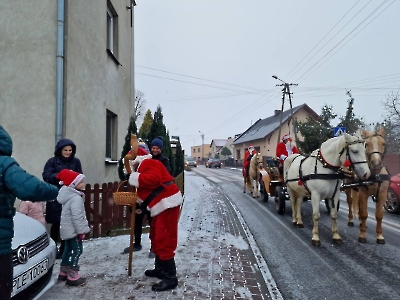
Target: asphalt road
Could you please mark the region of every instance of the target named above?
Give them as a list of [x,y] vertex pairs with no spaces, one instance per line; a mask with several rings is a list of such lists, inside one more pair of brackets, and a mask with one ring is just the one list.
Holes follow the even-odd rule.
[[[284,215],[277,215],[273,196],[266,204],[259,198],[252,198],[249,192],[243,194],[243,180],[240,169],[223,168],[219,169],[206,169],[203,165],[191,169],[199,176],[203,176],[213,185],[219,193],[223,193],[240,211],[245,222],[253,236],[284,299],[319,299],[350,299],[354,300],[375,299],[400,299],[400,242],[400,215],[384,214],[383,227],[383,235],[387,244],[381,245],[376,244],[375,231],[374,202],[369,200],[369,217],[367,221],[367,243],[363,244],[358,242],[359,229],[358,225],[347,227],[347,216],[348,210],[344,193],[341,194],[341,200],[338,221],[339,232],[343,240],[343,245],[332,244],[331,219],[322,200],[320,205],[321,217],[319,227],[320,236],[322,245],[317,247],[311,245],[312,217],[311,202],[303,202],[302,209],[304,228],[293,227],[292,223],[290,202],[286,201],[286,211]],[[359,223],[354,219],[355,224]]]

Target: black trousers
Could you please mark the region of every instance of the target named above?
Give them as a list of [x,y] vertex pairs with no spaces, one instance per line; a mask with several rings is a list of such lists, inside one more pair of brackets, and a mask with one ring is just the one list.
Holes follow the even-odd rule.
[[52,224],[50,230],[50,236],[54,241],[56,244],[57,245],[58,240],[61,240],[61,245],[59,249],[60,253],[62,254],[64,250],[65,244],[64,240],[62,240],[58,237],[60,237],[60,224]]
[[150,212],[146,212],[148,213],[135,214],[134,240],[134,244],[137,245],[141,245],[141,237],[143,229],[143,219],[146,214],[147,216],[147,218],[150,224],[151,221]]
[[13,265],[12,254],[10,254],[6,255],[0,256],[0,300],[7,300],[11,299],[11,294],[13,286]]

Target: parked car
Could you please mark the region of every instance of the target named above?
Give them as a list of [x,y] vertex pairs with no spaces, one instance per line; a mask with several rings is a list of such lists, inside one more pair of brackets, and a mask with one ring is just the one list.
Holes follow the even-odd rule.
[[44,225],[38,221],[21,213],[17,212],[14,218],[14,236],[12,243],[14,272],[12,296],[11,300],[24,299],[37,299],[45,293],[50,288],[54,285],[53,268],[56,256],[56,244],[49,236]]
[[197,167],[197,161],[192,157],[187,157],[184,162],[185,166],[196,167]]
[[385,210],[390,213],[399,213],[400,211],[400,173],[391,177],[391,182],[389,188],[388,187],[387,199],[384,206]]
[[206,167],[211,168],[221,168],[221,161],[219,159],[211,158],[206,162]]

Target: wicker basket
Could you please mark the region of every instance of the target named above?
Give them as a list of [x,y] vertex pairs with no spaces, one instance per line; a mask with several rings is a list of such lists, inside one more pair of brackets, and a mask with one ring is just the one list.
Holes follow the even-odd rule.
[[131,206],[135,206],[138,197],[136,192],[121,192],[119,191],[120,187],[127,181],[122,181],[119,185],[116,192],[113,193],[113,197],[115,205]]

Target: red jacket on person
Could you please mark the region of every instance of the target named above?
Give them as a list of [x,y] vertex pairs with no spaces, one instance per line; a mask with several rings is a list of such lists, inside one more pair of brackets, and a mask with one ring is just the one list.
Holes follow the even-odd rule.
[[[276,156],[281,160],[279,161],[283,164],[284,159],[289,155],[288,153],[286,144],[283,142],[279,142],[276,149]],[[293,146],[292,149],[292,154],[298,154],[299,152],[296,146]]]

